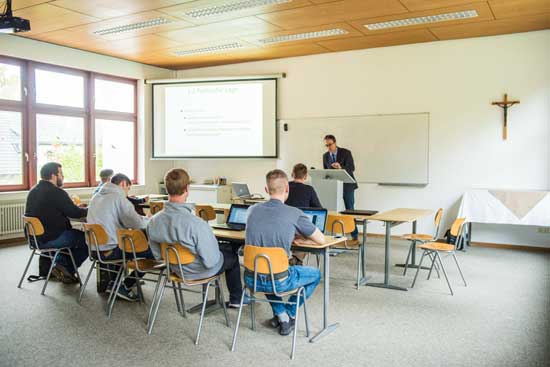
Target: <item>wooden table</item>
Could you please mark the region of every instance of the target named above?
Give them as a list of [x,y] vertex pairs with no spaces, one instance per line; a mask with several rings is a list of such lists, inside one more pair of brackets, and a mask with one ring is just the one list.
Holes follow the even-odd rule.
[[[386,226],[385,243],[385,258],[384,283],[372,283],[368,282],[364,285],[369,286],[398,290],[407,291],[406,288],[401,287],[390,284],[389,277],[390,249],[391,228],[398,225],[408,222],[412,222],[412,227],[413,233],[416,233],[416,221],[420,218],[432,214],[434,211],[427,209],[416,209],[400,208],[376,214],[369,217],[369,220],[375,220],[384,222]],[[415,253],[416,249],[415,246],[412,250],[413,254]]]
[[[325,244],[321,245],[311,242],[297,244],[293,244],[292,249],[302,251],[323,255],[323,328],[314,336],[310,340],[312,343],[317,341],[324,336],[336,329],[340,325],[337,323],[329,324],[328,316],[330,295],[329,291],[330,271],[330,260],[329,251],[330,247],[341,244],[345,241],[345,238],[339,238],[325,235]],[[243,245],[245,241],[245,231],[233,231],[213,228],[214,235],[219,239],[232,241]]]

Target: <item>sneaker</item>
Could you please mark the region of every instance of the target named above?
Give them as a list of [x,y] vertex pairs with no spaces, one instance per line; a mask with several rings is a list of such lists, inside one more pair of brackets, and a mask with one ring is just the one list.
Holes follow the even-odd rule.
[[[240,301],[237,303],[233,303],[229,301],[225,303],[227,308],[231,308],[238,309],[240,306]],[[245,295],[243,302],[243,307],[246,306],[248,306],[250,303],[250,299],[249,297]]]
[[295,320],[292,318],[290,318],[288,322],[279,322],[279,334],[284,336],[288,335],[294,330],[295,324]]
[[280,324],[279,319],[277,316],[275,316],[269,320],[269,325],[274,328],[279,328]]
[[117,293],[117,297],[125,300],[129,302],[137,302],[140,298],[132,292],[133,291],[127,289],[124,285],[121,285]]
[[65,284],[73,284],[78,283],[78,278],[76,278],[74,274],[72,274],[63,266],[59,264],[56,264],[54,268],[53,267],[51,276],[52,275],[58,280]]

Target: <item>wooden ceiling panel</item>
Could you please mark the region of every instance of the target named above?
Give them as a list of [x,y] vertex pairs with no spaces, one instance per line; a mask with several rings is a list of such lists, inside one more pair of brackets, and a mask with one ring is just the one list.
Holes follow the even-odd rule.
[[340,40],[324,41],[318,42],[319,45],[331,51],[345,51],[350,50],[371,48],[409,44],[436,41],[437,39],[429,30],[422,29],[416,30],[388,33],[368,36],[358,37]]
[[[17,10],[47,2],[52,1],[50,0],[13,0],[12,3],[12,9],[13,11]],[[1,9],[5,5],[6,1],[0,1],[0,7]]]
[[192,0],[92,0],[57,0],[50,3],[50,4],[81,13],[98,18],[104,19],[118,17],[140,12],[142,12],[170,6],[185,2],[194,1]]
[[228,4],[228,0],[195,0],[197,1],[188,2],[178,5],[164,8],[159,10],[165,13],[185,20],[197,24],[204,24],[244,17],[251,16],[307,6],[313,5],[309,0],[289,0],[289,2],[271,5],[260,6],[236,11],[229,12],[219,15],[200,17],[194,17],[187,14],[191,11],[203,9],[209,7]]
[[550,13],[550,0],[490,0],[489,3],[493,11],[496,18],[499,19],[511,17],[516,17],[536,14],[545,13]]
[[394,14],[404,13],[408,11],[398,0],[343,0],[334,2],[295,9],[260,15],[259,17],[286,30],[311,26],[335,23],[356,19]]
[[[313,43],[317,41],[323,40],[340,39],[360,36],[362,34],[347,23],[336,23],[334,24],[296,29],[288,31],[281,31],[250,35],[241,37],[243,39],[260,47],[285,47],[291,45],[295,45]],[[333,29],[342,29],[346,31],[346,34],[331,36],[327,36],[322,38],[302,39],[304,40],[290,41],[270,44],[266,44],[259,41],[262,39],[274,37],[305,33],[324,31]]]
[[[385,33],[399,31],[405,31],[417,29],[425,29],[434,24],[439,24],[447,26],[468,23],[472,23],[494,19],[491,10],[486,2],[478,2],[462,6],[422,11],[383,17],[362,19],[351,22],[352,25],[366,35]],[[403,27],[399,27],[375,30],[370,30],[364,25],[395,20],[427,16],[455,12],[465,11],[467,10],[476,10],[478,14],[478,17],[461,20],[455,20],[436,23],[413,25]]]
[[431,0],[400,0],[403,5],[410,11],[418,11],[449,7],[457,6],[462,5],[468,4],[473,2],[477,0],[435,0],[437,1]]
[[100,19],[81,14],[70,10],[63,9],[49,4],[41,4],[12,12],[15,16],[30,20],[31,24],[31,31],[25,33],[25,36],[34,35],[55,30],[67,28],[72,26],[94,22]]
[[430,30],[441,40],[457,39],[475,37],[514,33],[525,32],[546,29],[550,28],[550,13],[545,14],[536,15],[512,18],[508,18],[500,20],[471,24],[467,24],[445,27],[431,27]]
[[245,17],[232,20],[197,26],[174,31],[157,33],[159,35],[178,42],[182,44],[190,44],[205,43],[229,37],[243,36],[251,34],[271,32],[280,30],[280,28],[263,20],[256,17]]
[[138,13],[130,15],[92,23],[70,28],[71,31],[88,33],[94,36],[99,36],[93,32],[95,32],[121,26],[133,24],[150,20],[161,17],[169,20],[172,22],[156,26],[117,33],[102,35],[98,37],[111,40],[130,38],[142,35],[157,33],[180,29],[192,26],[192,24],[156,11],[147,11],[149,12]]

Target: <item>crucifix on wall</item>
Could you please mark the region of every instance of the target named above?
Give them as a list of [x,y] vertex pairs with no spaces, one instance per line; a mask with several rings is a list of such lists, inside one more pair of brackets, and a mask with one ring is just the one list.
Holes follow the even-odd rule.
[[521,102],[519,101],[509,101],[507,95],[508,94],[504,94],[504,100],[502,101],[496,102],[492,102],[492,105],[496,105],[502,108],[503,108],[504,116],[503,135],[503,139],[506,140],[507,138],[507,122],[508,108],[515,104],[519,104]]

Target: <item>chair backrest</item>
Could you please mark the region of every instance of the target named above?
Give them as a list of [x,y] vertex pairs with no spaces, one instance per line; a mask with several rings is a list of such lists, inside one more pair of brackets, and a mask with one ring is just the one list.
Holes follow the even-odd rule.
[[[244,268],[251,272],[257,271],[257,273],[266,274],[274,273],[275,274],[284,272],[288,270],[288,257],[286,252],[283,248],[275,247],[262,247],[250,245],[245,245],[244,250]],[[270,273],[269,262],[271,265],[271,271]]]
[[95,251],[96,253],[96,257],[101,260],[100,246],[106,245],[109,239],[109,237],[104,228],[101,224],[92,224],[84,223],[83,225],[86,244],[87,244],[90,257],[92,259],[92,252]]
[[142,230],[138,229],[118,229],[117,231],[118,247],[123,251],[127,253],[136,253],[143,252],[148,250],[148,241],[145,234]]
[[82,203],[80,197],[78,195],[74,194],[71,195],[71,200],[72,200],[74,204],[78,206],[79,205]]
[[153,215],[163,210],[164,206],[164,202],[162,201],[150,201],[149,203],[150,213]]
[[23,216],[23,220],[25,232],[25,236],[27,239],[29,247],[34,248],[38,247],[36,236],[40,236],[44,234],[44,228],[39,218],[33,217]]
[[462,232],[465,221],[465,218],[457,218],[453,223],[450,229],[450,233],[451,235],[456,237],[454,245],[458,244],[462,235]]
[[195,207],[195,212],[197,216],[206,221],[216,220],[216,213],[213,207],[208,205],[198,205],[196,206]]
[[441,219],[442,219],[443,209],[441,208],[439,208],[436,213],[434,219],[435,228],[435,232],[434,239],[437,239],[439,234]]
[[191,263],[195,261],[195,256],[190,250],[179,243],[161,243],[161,255],[163,260],[167,260],[168,264],[173,265],[186,265]]
[[355,229],[355,221],[353,216],[347,215],[339,215],[329,214],[327,219],[326,230],[334,234],[340,234],[344,235],[353,232]]

